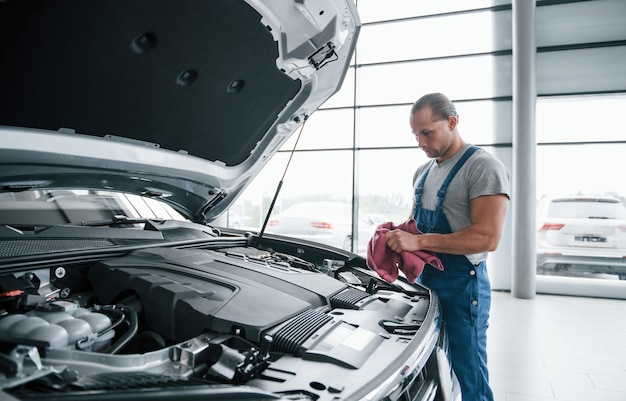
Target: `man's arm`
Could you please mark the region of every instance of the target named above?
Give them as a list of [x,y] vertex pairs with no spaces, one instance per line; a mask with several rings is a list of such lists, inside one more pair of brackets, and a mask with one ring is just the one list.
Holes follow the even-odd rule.
[[466,228],[450,234],[427,234],[415,235],[402,230],[393,230],[388,232],[386,236],[386,243],[395,252],[424,250],[443,253],[463,255],[495,251],[499,243],[507,212],[509,200],[507,196],[503,194],[476,197],[470,201],[471,225]]

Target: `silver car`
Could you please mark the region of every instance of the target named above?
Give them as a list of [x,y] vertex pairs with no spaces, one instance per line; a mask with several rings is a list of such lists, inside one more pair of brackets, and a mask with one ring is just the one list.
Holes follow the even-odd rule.
[[287,139],[342,85],[355,49],[361,21],[351,0],[124,0],[38,0],[0,2],[0,400],[240,400],[459,400],[458,386],[448,360],[447,339],[436,294],[428,288],[401,280],[389,285],[365,265],[365,260],[354,253],[292,238],[228,228],[228,208]]
[[[285,235],[329,245],[346,250],[352,250],[352,207],[350,203],[329,201],[299,202],[269,219],[267,231],[278,234]],[[357,253],[365,255],[366,251],[366,245],[375,232],[377,225],[367,214],[359,211],[358,216],[357,230],[358,240]]]
[[621,279],[626,279],[626,206],[622,200],[609,196],[573,196],[547,199],[540,205],[537,236],[537,265],[539,273],[580,274],[608,274],[615,275]]

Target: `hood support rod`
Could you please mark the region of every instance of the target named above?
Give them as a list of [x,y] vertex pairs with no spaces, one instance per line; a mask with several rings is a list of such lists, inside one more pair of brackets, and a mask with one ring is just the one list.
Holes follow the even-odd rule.
[[258,240],[259,244],[260,244],[270,217],[281,189],[287,172],[294,154],[305,124],[308,118],[306,114],[304,120],[300,128],[296,141],[292,150],[291,150],[289,158],[280,181],[279,182],[273,198],[265,217],[263,225],[260,231],[258,236]]

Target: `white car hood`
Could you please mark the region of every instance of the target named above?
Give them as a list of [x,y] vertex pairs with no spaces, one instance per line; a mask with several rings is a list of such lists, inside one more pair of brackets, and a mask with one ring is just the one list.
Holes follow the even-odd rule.
[[312,113],[340,88],[354,51],[360,23],[352,0],[182,0],[133,0],[119,1],[41,0],[37,1],[0,1],[0,190],[43,188],[88,188],[116,190],[158,197],[195,221],[210,222],[228,207],[277,150]]

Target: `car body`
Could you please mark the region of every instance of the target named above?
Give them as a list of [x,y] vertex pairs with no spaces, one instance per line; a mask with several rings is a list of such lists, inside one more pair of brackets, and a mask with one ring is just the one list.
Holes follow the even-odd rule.
[[626,207],[624,201],[612,196],[572,196],[570,197],[554,197],[545,199],[538,209],[537,254],[537,269],[541,273],[575,274],[610,274],[626,280]]
[[111,1],[46,0],[0,2],[0,298],[0,400],[319,400],[459,400],[458,386],[448,361],[446,333],[435,292],[404,280],[386,284],[357,254],[307,241],[263,232],[248,232],[227,227],[228,209],[265,164],[312,113],[340,88],[350,64],[360,26],[354,3],[345,0]]
[[[352,204],[344,202],[322,201],[300,202],[290,206],[280,213],[271,217],[268,223],[267,232],[279,234],[321,243],[329,245],[346,250],[352,250]],[[377,226],[366,213],[358,212],[358,242],[357,253],[365,254],[366,244],[373,235]]]

